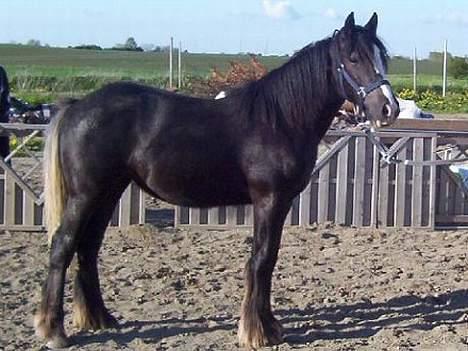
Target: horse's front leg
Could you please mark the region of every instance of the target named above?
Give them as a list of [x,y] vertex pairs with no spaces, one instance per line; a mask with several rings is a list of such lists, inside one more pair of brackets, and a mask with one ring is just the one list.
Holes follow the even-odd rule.
[[271,310],[270,298],[272,275],[277,260],[284,220],[292,202],[276,194],[270,194],[254,202],[254,235],[252,256],[247,263],[245,273],[245,295],[242,305],[238,336],[241,345],[250,349],[270,345],[282,343],[282,328],[280,323],[275,319]]

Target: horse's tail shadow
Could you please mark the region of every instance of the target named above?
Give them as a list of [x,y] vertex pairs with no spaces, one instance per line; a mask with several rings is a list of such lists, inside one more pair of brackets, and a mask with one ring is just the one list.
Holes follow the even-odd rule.
[[53,236],[60,223],[67,197],[67,193],[63,177],[59,151],[60,151],[59,138],[61,122],[68,108],[78,100],[73,99],[68,99],[60,103],[60,110],[53,119],[49,127],[44,152],[44,196],[45,202],[44,206],[46,226],[47,228],[49,245],[51,244]]

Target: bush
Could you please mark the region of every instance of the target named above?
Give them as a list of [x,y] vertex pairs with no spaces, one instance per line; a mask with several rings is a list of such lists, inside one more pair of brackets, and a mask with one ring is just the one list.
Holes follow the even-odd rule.
[[266,67],[259,61],[255,55],[250,54],[250,60],[247,64],[239,61],[230,61],[230,66],[227,72],[223,73],[214,68],[211,70],[211,75],[207,80],[203,80],[203,84],[206,85],[207,95],[215,95],[221,91],[231,89],[251,81],[257,80],[266,75],[268,71]]
[[[35,137],[28,141],[26,145],[29,150],[34,152],[38,152],[43,150],[45,141],[43,137]],[[11,136],[10,139],[10,149],[12,150],[18,146],[22,141],[15,136]],[[27,156],[26,152],[22,149],[17,153],[16,152],[15,156],[22,157]]]
[[411,89],[404,89],[398,92],[398,96],[403,99],[416,101],[417,105],[423,110],[431,112],[446,113],[468,113],[468,91],[464,91],[463,93],[448,93],[445,98],[432,90],[426,90],[417,94]]

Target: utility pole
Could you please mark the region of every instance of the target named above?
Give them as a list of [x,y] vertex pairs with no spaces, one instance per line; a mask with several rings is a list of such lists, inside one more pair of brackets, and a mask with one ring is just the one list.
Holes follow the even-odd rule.
[[414,50],[413,59],[413,89],[416,94],[417,91],[417,51],[415,46]]
[[181,41],[179,41],[178,58],[178,88],[180,89],[182,85],[182,53],[181,55],[182,49],[182,45]]
[[447,40],[445,40],[444,43],[443,65],[443,85],[442,94],[444,98],[446,96],[447,80]]

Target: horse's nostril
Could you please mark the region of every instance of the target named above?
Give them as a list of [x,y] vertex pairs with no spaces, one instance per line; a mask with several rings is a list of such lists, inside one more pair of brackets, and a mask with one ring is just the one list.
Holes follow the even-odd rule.
[[383,107],[382,112],[383,116],[385,116],[390,117],[392,113],[392,109],[390,105],[389,104],[385,104]]

